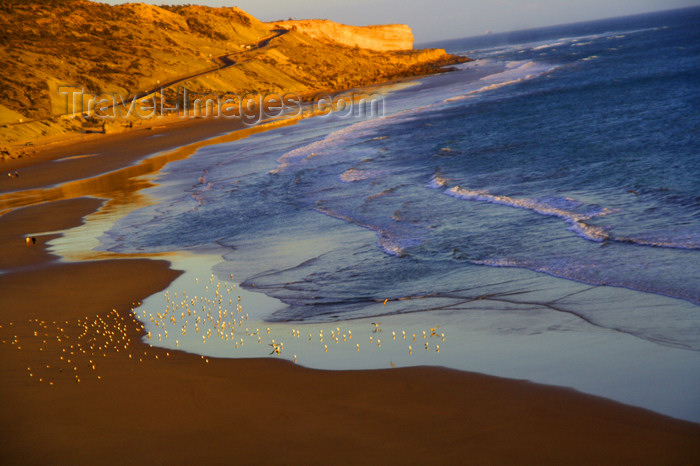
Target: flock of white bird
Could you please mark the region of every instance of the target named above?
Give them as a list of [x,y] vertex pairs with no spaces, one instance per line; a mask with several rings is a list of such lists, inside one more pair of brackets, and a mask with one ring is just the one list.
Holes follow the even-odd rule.
[[[189,338],[188,348],[192,348],[190,344],[193,333],[201,337],[201,344],[205,344],[213,338],[230,343],[235,350],[247,344],[267,344],[271,349],[268,355],[281,355],[285,348],[282,338],[268,327],[263,329],[253,328],[249,325],[250,314],[244,313],[241,301],[241,296],[237,296],[235,284],[215,280],[213,273],[207,282],[200,284],[199,279],[195,279],[195,284],[200,286],[201,293],[191,296],[184,290],[179,294],[166,291],[164,295],[164,308],[154,313],[142,308],[138,317],[143,321],[152,323],[149,327],[158,329],[147,333],[147,338],[152,341],[163,342],[167,339],[175,338],[175,348],[180,348],[182,339]],[[321,328],[311,333],[292,328],[290,336],[296,340],[316,343],[326,354],[330,344],[340,345],[347,344],[352,345],[355,351],[360,351],[362,344],[354,340],[352,330],[336,326],[325,330]],[[445,341],[445,333],[438,333],[439,326],[435,326],[419,333],[408,333],[404,330],[391,330],[390,342],[394,342],[403,340],[407,342],[406,352],[413,355],[413,344],[422,339],[421,346],[426,350],[440,351],[439,341]],[[382,333],[381,322],[372,322],[373,329],[368,339],[371,347],[382,348]],[[297,361],[296,353],[293,360]]]
[[[47,321],[36,319],[29,319],[29,324],[35,328],[30,334],[20,336],[13,331],[16,327],[12,324],[0,325],[1,343],[22,351],[38,351],[43,354],[40,362],[26,368],[28,377],[41,383],[46,383],[51,386],[55,382],[67,380],[78,383],[89,378],[100,380],[99,367],[102,359],[122,357],[140,362],[149,357],[157,359],[159,351],[149,351],[136,348],[132,339],[144,331],[144,325],[132,314],[123,313],[113,310],[105,315],[98,315],[70,321]],[[4,336],[9,331],[11,337]],[[167,358],[171,353],[165,352]]]
[[[160,311],[149,312],[143,308],[137,316],[135,308],[142,303],[135,303],[130,314],[113,310],[108,314],[89,317],[72,322],[49,322],[37,319],[29,320],[36,328],[31,335],[21,337],[15,334],[5,337],[8,329],[12,333],[13,324],[0,325],[1,342],[20,350],[30,348],[47,354],[40,365],[26,368],[28,376],[34,380],[51,385],[60,380],[69,380],[78,383],[87,377],[102,380],[98,370],[100,358],[124,357],[138,363],[149,357],[157,359],[164,351],[149,351],[133,343],[132,338],[144,333],[149,346],[166,346],[165,341],[175,339],[175,347],[179,348],[182,340],[189,338],[187,347],[191,348],[193,334],[201,335],[201,345],[214,338],[228,343],[235,349],[242,348],[246,343],[270,347],[269,355],[280,356],[285,350],[285,343],[268,327],[263,330],[248,328],[249,314],[244,313],[240,296],[235,296],[236,284],[219,281],[215,282],[212,274],[201,296],[189,296],[184,291],[179,295],[168,291],[164,292],[165,306]],[[372,322],[373,328],[369,333],[368,343],[371,348],[382,349],[382,335],[386,335],[385,344],[404,341],[409,355],[413,355],[414,345],[440,353],[440,342],[445,342],[445,333],[438,333],[438,326],[417,333],[408,333],[404,330],[391,330],[391,336],[381,328],[381,322]],[[310,348],[328,353],[329,345],[346,345],[359,353],[362,343],[354,340],[352,330],[335,326],[328,331],[321,328],[311,333],[292,328],[290,337],[299,342],[307,341],[315,346]],[[149,321],[156,330],[147,331],[143,323]],[[205,364],[210,361],[202,355]],[[297,363],[297,353],[292,358]],[[169,357],[167,350],[164,357]]]

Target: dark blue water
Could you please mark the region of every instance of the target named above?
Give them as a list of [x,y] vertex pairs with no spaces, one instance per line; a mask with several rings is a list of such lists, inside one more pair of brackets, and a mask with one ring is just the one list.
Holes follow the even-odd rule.
[[[674,12],[451,41],[440,46],[475,59],[454,72],[428,78],[385,95],[386,115],[381,118],[317,118],[233,143],[204,148],[188,160],[169,165],[154,193],[162,202],[128,216],[104,237],[105,246],[119,251],[166,251],[219,246],[236,275],[247,278],[244,285],[284,300],[290,307],[271,317],[278,320],[344,319],[367,315],[367,304],[390,298],[427,297],[432,299],[408,302],[400,312],[424,311],[447,299],[458,313],[458,302],[487,294],[512,295],[522,292],[521,270],[596,285],[608,285],[700,303],[700,8]],[[654,323],[655,338],[698,349],[697,331],[679,337],[678,329],[700,329],[700,310],[696,313],[615,317],[613,309],[601,325],[632,333],[647,319]],[[501,272],[495,281],[494,268],[513,268],[512,281]]]

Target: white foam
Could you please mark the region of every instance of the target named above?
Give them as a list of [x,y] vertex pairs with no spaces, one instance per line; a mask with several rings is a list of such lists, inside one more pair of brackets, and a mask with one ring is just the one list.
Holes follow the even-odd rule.
[[269,173],[277,173],[282,171],[291,165],[314,157],[326,155],[333,152],[347,142],[351,141],[355,142],[361,139],[374,135],[377,129],[398,120],[403,121],[408,121],[412,118],[415,118],[421,112],[433,106],[434,104],[425,105],[401,111],[395,114],[376,117],[361,121],[332,132],[322,139],[314,142],[294,149],[282,155],[277,161],[279,163],[278,167]]
[[429,183],[428,182],[428,187],[430,187],[436,189],[441,188],[447,186],[448,182],[447,180],[440,175],[439,174],[435,174],[431,179]]
[[559,41],[554,43],[546,44],[534,47],[533,48],[532,50],[541,50],[549,48],[551,48],[563,45],[567,45],[567,41]]
[[443,102],[448,103],[466,99],[485,92],[494,90],[539,77],[559,67],[558,65],[552,65],[540,63],[529,60],[521,60],[517,61],[510,61],[506,63],[504,71],[492,74],[481,78],[479,82],[485,83],[485,84],[464,94],[448,98]]
[[621,39],[629,35],[656,30],[660,28],[646,28],[642,29],[623,31],[611,31],[593,34],[587,34],[579,36],[562,37],[545,41],[535,41],[511,45],[500,45],[469,52],[466,55],[477,53],[483,56],[491,56],[509,53],[523,53],[527,51],[533,51],[544,50],[559,46],[567,46],[588,45],[599,39],[608,40]]
[[383,175],[386,172],[382,170],[364,170],[360,169],[350,168],[340,175],[340,179],[344,182],[355,182],[370,179],[376,178]]
[[400,244],[391,237],[387,232],[380,228],[369,224],[364,223],[345,215],[317,205],[316,211],[337,219],[343,220],[349,223],[352,223],[366,229],[373,231],[377,236],[378,245],[385,253],[399,257],[403,255],[403,249]]
[[[570,225],[569,229],[585,239],[597,242],[610,241],[634,244],[640,246],[664,248],[696,250],[700,249],[700,241],[691,233],[674,237],[657,238],[629,237],[615,236],[602,227],[591,225],[586,222],[594,218],[601,217],[614,212],[612,209],[604,208],[588,214],[577,213],[553,205],[543,200],[524,198],[513,198],[508,196],[491,194],[484,190],[471,190],[456,186],[446,189],[445,193],[456,198],[473,201],[480,201],[533,211],[541,215],[554,216],[562,219]],[[427,186],[434,189],[448,188],[449,182],[436,173],[431,179]],[[490,263],[486,265],[509,266],[515,266],[512,264],[494,264]],[[567,202],[576,203],[576,199],[566,198]]]
[[700,241],[696,238],[689,236],[685,238],[649,239],[645,238],[623,237],[615,237],[615,241],[651,247],[677,249],[700,250]]
[[303,146],[294,149],[283,154],[278,160],[279,166],[270,173],[277,173],[283,170],[293,163],[308,158],[320,155],[329,147],[340,145],[351,137],[351,135],[356,137],[358,132],[367,131],[374,126],[380,118],[364,120],[328,134],[325,138]]
[[606,215],[612,211],[608,209],[603,209],[594,213],[586,214],[579,214],[551,205],[544,201],[526,198],[512,198],[507,196],[490,194],[486,191],[479,191],[462,188],[458,186],[454,186],[445,191],[447,194],[457,198],[475,201],[481,201],[529,210],[545,216],[554,216],[562,219],[570,224],[570,229],[584,238],[593,241],[600,242],[609,239],[609,235],[603,228],[586,224],[585,222],[593,218]]

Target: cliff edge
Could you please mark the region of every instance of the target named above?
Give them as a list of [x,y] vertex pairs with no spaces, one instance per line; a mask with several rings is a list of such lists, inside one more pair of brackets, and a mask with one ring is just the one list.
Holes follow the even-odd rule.
[[359,26],[346,25],[327,20],[292,20],[290,21],[279,21],[267,23],[271,27],[277,29],[293,29],[317,40],[324,42],[334,42],[345,46],[362,48],[377,51],[412,50],[414,39],[410,26],[400,24]]

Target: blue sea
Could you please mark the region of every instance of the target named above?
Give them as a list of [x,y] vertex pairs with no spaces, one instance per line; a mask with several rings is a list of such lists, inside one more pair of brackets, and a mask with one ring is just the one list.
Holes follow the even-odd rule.
[[[386,341],[393,341],[387,322],[397,329],[437,322],[445,359],[416,361],[569,386],[681,417],[700,420],[700,285],[700,8],[461,39],[428,45],[474,59],[451,72],[373,89],[384,99],[384,116],[342,118],[332,113],[229,143],[206,146],[188,159],[168,165],[149,194],[158,202],[126,216],[102,236],[103,248],[120,252],[205,251],[218,259],[200,270],[210,284],[233,276],[239,290],[276,302],[254,325],[281,329],[330,328],[365,325],[382,319]],[[330,368],[412,365],[397,355],[376,366],[377,356],[353,365],[347,355],[324,363],[321,356],[308,356],[309,365]],[[198,339],[187,350],[207,354]],[[219,348],[212,354],[229,355]]]

